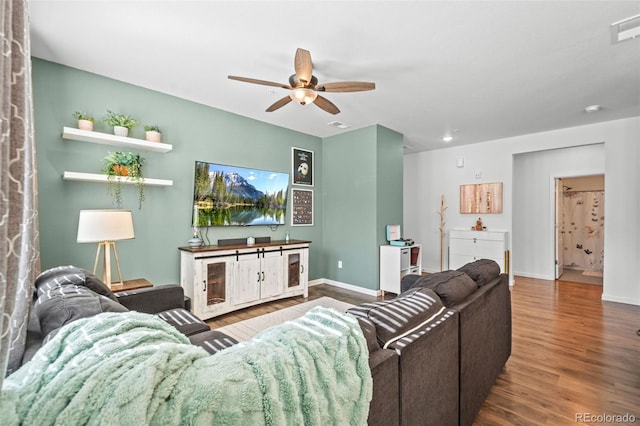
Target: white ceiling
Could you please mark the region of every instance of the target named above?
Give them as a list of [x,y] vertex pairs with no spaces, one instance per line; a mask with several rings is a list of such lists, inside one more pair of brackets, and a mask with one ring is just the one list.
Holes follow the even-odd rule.
[[[327,125],[335,119],[358,129],[377,123],[404,134],[405,153],[430,150],[640,115],[640,38],[612,45],[609,28],[611,23],[640,13],[640,1],[386,1],[382,2],[364,1],[83,1],[29,0],[33,56],[74,67],[308,134],[325,137],[346,131]],[[375,81],[377,88],[370,92],[325,94],[343,111],[335,117],[312,105],[303,106],[292,103],[270,114],[263,110],[288,93],[283,89],[227,80],[229,74],[285,83],[293,70],[293,57],[298,46],[310,50],[319,83],[338,81]],[[602,112],[587,114],[582,110],[593,103],[603,105]],[[443,134],[455,131],[452,143],[442,143]]]

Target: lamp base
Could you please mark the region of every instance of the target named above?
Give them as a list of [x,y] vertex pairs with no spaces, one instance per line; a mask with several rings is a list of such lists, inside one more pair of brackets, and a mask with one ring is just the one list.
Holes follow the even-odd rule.
[[[123,282],[121,272],[115,241],[105,241],[99,243],[94,264],[93,274],[96,275],[99,257],[101,249],[104,249],[103,270],[103,281],[110,289],[117,288],[117,286],[124,286]],[[111,250],[113,250],[119,281],[114,283],[111,280]]]

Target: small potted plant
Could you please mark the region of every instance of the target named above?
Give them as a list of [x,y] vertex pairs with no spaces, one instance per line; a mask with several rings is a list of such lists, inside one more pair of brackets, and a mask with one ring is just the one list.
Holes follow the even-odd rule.
[[89,131],[93,131],[93,128],[94,118],[83,112],[75,112],[73,115],[76,119],[78,122],[78,129]]
[[106,116],[101,120],[106,124],[114,127],[114,134],[120,136],[128,136],[128,132],[137,122],[136,120],[129,116],[123,114],[117,113],[107,110]]
[[156,142],[161,142],[161,132],[158,126],[156,125],[145,125],[144,128],[146,132],[145,137],[147,141]]
[[138,194],[139,208],[141,208],[144,197],[144,182],[141,169],[144,158],[139,155],[128,152],[108,152],[104,159],[104,165],[102,172],[107,175],[109,183],[109,194],[112,195],[115,206],[121,207],[122,201],[122,179],[128,179],[133,181],[138,189]]

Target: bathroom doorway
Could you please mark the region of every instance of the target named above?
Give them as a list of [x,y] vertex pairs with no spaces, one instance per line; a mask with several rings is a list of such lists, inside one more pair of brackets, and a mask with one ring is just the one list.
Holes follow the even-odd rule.
[[602,285],[604,268],[604,237],[605,227],[604,196],[604,174],[585,176],[556,178],[555,182],[556,198],[555,214],[556,244],[556,279],[593,284]]

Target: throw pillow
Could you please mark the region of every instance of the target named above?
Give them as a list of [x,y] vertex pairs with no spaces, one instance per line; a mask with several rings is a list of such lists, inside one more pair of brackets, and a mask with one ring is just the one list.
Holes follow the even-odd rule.
[[443,308],[442,303],[433,290],[422,288],[416,288],[408,291],[394,299],[385,301],[366,303],[350,308],[347,312],[357,317],[365,317],[375,324],[377,338],[381,346],[385,346],[386,342],[418,326],[439,312]]
[[42,334],[50,338],[54,335],[56,330],[68,323],[80,318],[90,317],[102,312],[127,312],[126,308],[117,302],[115,296],[106,285],[93,275],[82,269],[70,265],[52,268],[40,274],[36,279],[35,283],[37,294],[34,309]]
[[440,298],[446,307],[451,307],[460,303],[464,300],[477,289],[476,283],[467,275],[463,272],[457,271],[445,271],[443,272],[426,275],[416,281],[412,290],[418,288],[428,288],[433,290]]
[[86,287],[98,294],[103,295],[116,302],[117,299],[113,292],[99,279],[94,275],[83,269],[70,265],[51,268],[41,273],[35,280],[35,285],[39,292],[61,285],[81,285]]
[[488,259],[479,259],[479,260],[469,263],[459,268],[458,271],[464,272],[472,278],[476,283],[480,287],[487,284],[500,275],[500,267],[495,261]]

